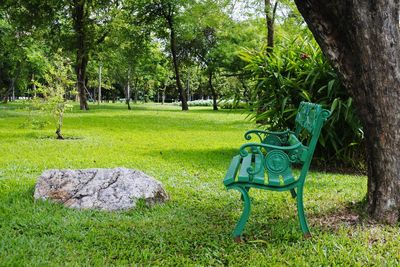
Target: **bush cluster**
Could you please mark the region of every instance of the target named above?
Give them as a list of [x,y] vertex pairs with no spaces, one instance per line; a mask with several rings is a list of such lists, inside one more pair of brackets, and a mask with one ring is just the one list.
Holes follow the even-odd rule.
[[[227,100],[222,100],[218,101],[218,106],[223,109],[243,109],[247,108],[248,104],[247,103],[243,101]],[[213,100],[211,99],[207,100],[198,100],[188,101],[188,106],[193,106],[191,107],[198,106],[207,106],[212,107],[213,105]],[[181,102],[175,102],[172,104],[176,105],[181,106]]]

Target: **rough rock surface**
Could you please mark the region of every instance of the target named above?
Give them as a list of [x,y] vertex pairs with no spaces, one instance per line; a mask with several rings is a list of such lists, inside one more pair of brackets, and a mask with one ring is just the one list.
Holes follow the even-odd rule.
[[51,200],[62,204],[68,207],[82,209],[119,210],[134,208],[138,199],[144,199],[145,203],[149,206],[167,201],[169,197],[160,182],[140,171],[123,168],[117,168],[115,169],[97,169],[75,170],[48,170],[43,172],[37,182],[34,194],[35,199]]

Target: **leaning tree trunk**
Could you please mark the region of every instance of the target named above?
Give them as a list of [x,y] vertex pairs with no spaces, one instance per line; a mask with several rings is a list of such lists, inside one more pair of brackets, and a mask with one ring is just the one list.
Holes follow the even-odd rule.
[[215,88],[213,87],[212,80],[213,76],[212,71],[209,71],[208,75],[209,77],[207,78],[209,78],[208,82],[209,84],[209,88],[211,92],[213,100],[213,110],[218,110],[217,99],[218,98]]
[[74,29],[76,36],[77,47],[76,67],[77,82],[77,86],[80,102],[80,110],[90,110],[87,102],[85,82],[86,78],[86,69],[88,61],[88,49],[85,38],[85,0],[74,0],[74,4],[73,19]]
[[184,111],[188,110],[188,106],[186,97],[180,78],[179,67],[177,55],[176,44],[176,40],[174,24],[172,16],[167,17],[168,25],[168,26],[170,30],[170,40],[171,52],[173,60],[173,64],[175,73],[176,82],[178,89],[180,98],[182,105],[182,110]]
[[340,75],[344,84],[353,98],[359,116],[362,122],[366,140],[366,146],[368,173],[368,211],[372,218],[388,223],[396,223],[400,216],[400,105],[400,50],[399,17],[399,0],[332,0],[328,1],[310,0],[294,0],[322,49]]

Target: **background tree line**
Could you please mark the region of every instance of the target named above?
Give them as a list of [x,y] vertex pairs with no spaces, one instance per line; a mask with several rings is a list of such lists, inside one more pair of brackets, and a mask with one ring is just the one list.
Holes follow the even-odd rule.
[[78,100],[83,111],[90,108],[89,102],[124,100],[130,110],[130,101],[179,102],[183,110],[188,110],[192,100],[209,99],[206,103],[217,110],[222,99],[231,101],[225,107],[244,107],[249,109],[252,118],[261,124],[274,128],[290,127],[297,107],[301,101],[319,102],[334,113],[320,139],[319,164],[349,166],[363,169],[364,152],[360,149],[363,138],[362,128],[354,110],[352,98],[348,96],[335,72],[326,60],[292,1],[249,0],[245,1],[212,0],[76,0],[72,1],[6,0],[0,5],[0,97],[5,102],[21,97],[25,98],[44,97],[43,89],[52,82],[48,80],[49,74],[54,68],[54,62],[70,62],[63,70],[68,73],[69,82],[64,83],[64,100]]

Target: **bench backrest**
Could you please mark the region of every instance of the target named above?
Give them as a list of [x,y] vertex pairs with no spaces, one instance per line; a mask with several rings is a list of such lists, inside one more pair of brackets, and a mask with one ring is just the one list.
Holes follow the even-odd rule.
[[308,150],[306,159],[304,163],[300,177],[300,179],[304,179],[308,171],[314,152],[316,145],[318,141],[323,124],[327,120],[331,113],[327,110],[322,108],[321,105],[312,103],[305,102],[301,102],[296,115],[295,124],[296,122],[295,134],[298,139],[301,140],[300,136],[303,131],[307,131],[309,135],[308,144],[307,143]]
[[295,131],[297,138],[303,130],[306,130],[312,136],[319,135],[320,130],[326,120],[330,115],[329,111],[322,108],[321,105],[307,102],[301,102],[299,107],[297,111],[295,122],[296,126]]

